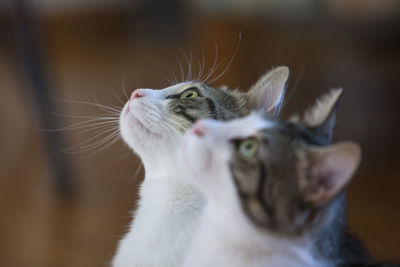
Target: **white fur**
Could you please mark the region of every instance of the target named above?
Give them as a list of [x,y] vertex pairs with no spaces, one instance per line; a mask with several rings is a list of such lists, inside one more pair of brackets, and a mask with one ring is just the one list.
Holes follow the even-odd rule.
[[[184,253],[192,237],[196,227],[200,210],[204,202],[202,196],[193,189],[182,176],[180,172],[181,166],[174,161],[174,154],[182,136],[181,128],[175,123],[170,122],[166,115],[165,106],[168,100],[164,100],[167,94],[175,93],[186,88],[190,84],[180,84],[161,90],[140,89],[146,96],[129,101],[121,113],[120,125],[122,137],[141,157],[146,171],[145,178],[140,189],[140,202],[129,231],[120,242],[115,256],[112,265],[116,267],[179,266]],[[173,121],[185,126],[185,122],[177,118]],[[141,126],[145,125],[146,129]]]
[[[204,202],[202,195],[195,190],[180,170],[193,167],[180,165],[175,161],[177,148],[181,142],[184,130],[191,125],[185,119],[171,114],[166,108],[169,100],[165,98],[167,95],[179,93],[191,86],[191,83],[182,83],[161,90],[139,89],[144,96],[139,98],[131,99],[122,110],[120,121],[121,134],[124,140],[141,158],[146,172],[144,181],[140,190],[140,202],[129,231],[120,242],[117,252],[113,260],[113,267],[170,267],[179,266],[194,234]],[[262,105],[268,110],[275,106],[280,104],[284,90],[284,85],[288,75],[284,68],[279,68],[266,75],[273,81],[270,83],[262,77],[266,81],[252,88],[248,98],[257,93],[264,92],[256,101],[262,104],[264,100],[268,105]],[[249,103],[249,107],[256,107]],[[273,96],[272,100],[267,97]]]
[[298,267],[302,266],[313,267],[331,266],[313,257],[311,250],[312,242],[307,235],[297,239],[286,239],[261,229],[252,224],[242,210],[234,183],[231,176],[228,165],[231,152],[233,148],[229,140],[233,138],[242,138],[253,135],[257,129],[274,127],[274,123],[261,118],[255,113],[244,119],[240,119],[225,123],[208,120],[202,120],[194,126],[202,130],[203,135],[198,135],[194,129],[186,134],[178,155],[179,160],[182,165],[192,166],[186,170],[186,175],[197,188],[206,196],[207,204],[202,214],[199,228],[194,238],[190,249],[183,263],[183,267],[217,267],[221,266],[240,267],[259,267],[263,266],[274,267]]

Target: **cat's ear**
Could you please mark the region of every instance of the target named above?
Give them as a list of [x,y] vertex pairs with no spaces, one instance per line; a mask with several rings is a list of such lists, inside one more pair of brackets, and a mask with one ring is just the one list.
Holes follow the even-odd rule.
[[305,202],[316,206],[320,206],[326,204],[342,191],[349,182],[358,166],[361,158],[361,150],[358,144],[351,142],[342,142],[326,147],[311,147],[306,150],[306,156],[307,166],[303,177],[300,183],[302,196]]
[[217,88],[223,91],[229,91],[229,87],[226,85],[221,85],[223,86],[220,86]]
[[246,94],[247,96],[250,109],[255,110],[261,110],[268,113],[273,114],[278,114],[280,110],[284,97],[285,85],[287,81],[289,74],[289,70],[287,66],[282,66],[273,69],[262,76],[251,88]]
[[341,87],[337,89],[333,89],[328,93],[320,97],[313,106],[307,109],[304,114],[302,118],[295,116],[290,119],[293,122],[301,124],[316,133],[319,138],[321,139],[324,144],[328,144],[331,142],[334,125],[335,125],[337,109],[342,99],[343,91]]

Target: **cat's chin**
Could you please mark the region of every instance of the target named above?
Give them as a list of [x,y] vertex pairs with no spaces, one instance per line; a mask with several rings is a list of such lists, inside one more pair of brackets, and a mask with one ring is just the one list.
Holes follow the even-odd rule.
[[[126,113],[123,111],[120,118],[120,133],[125,143],[137,154],[143,159],[148,159],[157,160],[157,158],[161,158],[171,154],[171,152],[178,147],[178,144],[184,134],[177,133],[172,135],[165,131],[163,132],[156,127],[148,126],[145,121],[130,113]],[[157,124],[155,121],[153,124]]]

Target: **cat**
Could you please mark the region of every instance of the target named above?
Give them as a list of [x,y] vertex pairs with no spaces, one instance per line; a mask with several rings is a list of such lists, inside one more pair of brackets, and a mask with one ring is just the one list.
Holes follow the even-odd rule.
[[134,152],[140,156],[145,169],[145,178],[140,188],[140,199],[128,232],[119,243],[116,254],[113,259],[112,266],[117,267],[151,266],[160,267],[180,266],[183,257],[197,226],[200,212],[204,204],[204,197],[192,187],[182,173],[182,169],[188,167],[177,164],[175,154],[185,132],[197,119],[208,118],[219,120],[228,120],[248,115],[252,109],[262,109],[267,112],[274,113],[278,112],[283,100],[284,90],[289,73],[288,68],[283,66],[274,69],[264,75],[245,93],[225,88],[218,89],[201,82],[186,82],[174,85],[161,90],[143,89],[138,89],[133,92],[130,99],[123,108],[120,115],[120,131],[124,140]]
[[330,145],[337,107],[341,101],[342,89],[334,89],[329,93],[320,98],[314,106],[307,110],[302,118],[295,116],[285,121],[281,121],[259,112],[228,122],[220,122],[208,119],[200,120],[187,132],[177,155],[179,164],[185,167],[185,175],[189,180],[208,200],[202,214],[199,227],[183,263],[183,267],[216,267],[220,266],[241,267],[251,267],[266,266],[272,267],[303,266],[315,267],[348,266],[387,266],[372,263],[366,249],[352,236],[347,233],[344,227],[344,192],[360,162],[361,152],[359,145],[353,142],[341,142]]

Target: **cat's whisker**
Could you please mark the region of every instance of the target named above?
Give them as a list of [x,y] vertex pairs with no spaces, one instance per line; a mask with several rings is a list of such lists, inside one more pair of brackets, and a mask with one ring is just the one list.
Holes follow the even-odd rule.
[[201,53],[201,59],[202,59],[201,63],[199,59],[197,59],[198,65],[198,73],[196,77],[196,81],[201,81],[202,79],[203,74],[205,65],[205,56],[204,49],[200,43],[199,45]]
[[101,116],[92,116],[74,115],[64,114],[56,112],[51,112],[51,114],[52,114],[63,117],[78,119],[91,119],[108,120],[114,120],[119,118],[119,113],[116,113],[105,116],[99,117]]
[[206,77],[201,81],[205,83],[209,78],[210,77],[214,74],[216,67],[218,59],[218,46],[215,40],[214,39],[215,51],[215,57],[213,63],[213,64],[209,71],[206,75]]
[[140,163],[137,169],[136,170],[136,171],[133,177],[132,178],[131,182],[133,183],[136,179],[137,181],[138,174],[139,174],[141,169],[143,166],[143,164],[141,160]]
[[[64,127],[56,129],[49,129],[41,130],[39,131],[46,132],[51,132],[62,131],[66,131],[70,130],[79,129],[80,127],[84,128],[88,127],[89,123],[94,122],[96,123],[96,121],[88,120],[86,121],[77,123]],[[109,121],[110,123],[114,121]],[[107,122],[106,120],[105,122]]]
[[210,82],[209,80],[216,72],[223,63],[226,59],[227,61],[227,58],[223,58],[215,67],[215,68],[212,73],[211,71],[210,73],[206,78],[207,83],[211,84],[211,83],[216,80],[214,79],[213,78]]
[[120,111],[123,109],[118,107],[118,108],[107,106],[104,105],[99,103],[97,100],[96,96],[94,96],[94,100],[96,105],[101,109],[106,112],[113,113],[115,112],[120,113]]
[[174,120],[173,120],[170,118],[168,118],[169,120],[174,122],[174,123],[178,125],[179,125],[185,132],[188,127],[186,127],[181,123],[185,123],[189,125],[189,126],[193,124],[192,123],[186,119],[172,114],[168,114],[172,117],[176,119]]
[[195,78],[193,79],[196,81],[200,81],[200,79],[202,75],[202,67],[199,59],[196,59],[197,67],[197,73]]
[[179,49],[184,58],[187,65],[188,70],[185,77],[184,76],[185,81],[184,79],[185,82],[190,81],[190,77],[191,73],[190,74],[191,63],[188,57],[181,47],[179,47]]
[[112,93],[116,98],[122,105],[123,107],[125,104],[120,97],[116,94],[114,90],[111,90]]
[[174,131],[174,129],[170,127],[171,126],[167,124],[167,123],[160,121],[162,125],[163,130],[165,130],[170,137],[173,137]]
[[190,59],[188,65],[189,65],[188,67],[189,77],[188,81],[191,81],[193,79],[193,75],[192,64],[193,53],[192,49],[193,49],[191,46],[190,51]]
[[100,137],[106,134],[112,134],[120,130],[117,128],[111,128],[106,130],[105,130],[93,136],[88,139],[85,140],[74,146],[74,148],[79,147],[83,147],[83,148],[89,143],[93,140],[95,140]]
[[168,114],[168,116],[171,116],[177,119],[178,120],[185,122],[189,124],[192,124],[190,121],[183,117],[178,116],[174,114]]
[[208,82],[211,83],[212,83],[216,81],[226,73],[229,69],[236,55],[240,45],[241,39],[241,33],[239,33],[239,37],[238,42],[234,51],[228,63],[222,72],[216,77],[210,81]]
[[173,83],[173,81],[166,75],[159,75],[157,76],[167,82],[168,85],[172,85]]
[[[179,135],[179,131],[177,129],[166,122],[163,122],[165,126],[169,129],[170,129],[171,135],[172,137],[173,135],[178,133]],[[186,129],[178,123],[169,118],[167,118],[168,122],[172,123],[179,127],[180,127],[184,130]]]
[[104,141],[109,143],[108,144],[104,146],[100,149],[96,151],[95,151],[87,156],[85,157],[87,158],[95,155],[96,154],[97,154],[104,150],[109,148],[110,147],[120,139],[119,136],[119,134],[116,135],[112,137],[115,138],[110,141],[108,140]]
[[161,78],[162,78],[168,82],[169,86],[171,86],[177,83],[177,79],[176,76],[170,68],[168,68],[166,69],[169,75],[165,74],[167,75],[162,75]]
[[114,113],[114,112],[118,113],[121,111],[118,109],[114,108],[97,103],[96,103],[85,101],[70,100],[66,99],[56,99],[59,101],[69,103],[78,104],[82,104],[94,106],[101,108],[103,110],[102,108],[107,109],[103,111],[106,111],[108,113]]
[[84,133],[92,131],[96,132],[102,130],[104,130],[111,127],[116,128],[120,126],[117,124],[113,125],[115,124],[108,125],[110,124],[105,124],[107,125],[101,125],[90,127],[86,127],[86,129],[80,130],[80,129],[82,128],[78,128],[79,130],[78,132],[74,133],[74,135],[80,135]]
[[[100,146],[104,146],[102,145],[107,144],[106,147],[107,147],[111,146],[110,141],[111,140],[115,141],[114,142],[119,139],[119,135],[118,133],[114,133],[109,135],[108,135],[102,139],[97,142],[93,143],[93,144],[81,147],[74,148],[73,150],[69,151],[66,152],[69,153],[86,153],[94,150],[95,149],[100,147],[102,148],[99,150],[93,152],[99,152],[105,148]],[[93,155],[93,153],[89,155]]]
[[181,75],[181,82],[183,82],[185,77],[184,76],[184,70],[181,62],[180,61],[178,57],[175,53],[171,52],[173,56],[177,62],[178,63]]
[[126,101],[129,101],[130,98],[127,93],[125,85],[125,80],[126,76],[124,72],[121,83],[122,90],[123,88],[123,92],[126,98]]
[[102,121],[98,122],[90,123],[90,121],[80,122],[81,123],[72,124],[72,125],[57,129],[43,130],[44,131],[50,132],[61,131],[69,131],[81,129],[90,128],[90,129],[95,128],[100,126],[104,126],[117,125],[118,123],[118,121],[111,120],[109,121]]
[[174,72],[169,68],[167,68],[168,72],[172,75],[173,81],[173,83],[171,85],[179,83],[178,82],[178,80]]
[[169,121],[167,122],[170,122],[181,128],[182,130],[186,130],[186,127],[185,127],[176,121],[170,118],[166,117],[163,117],[167,120]]

